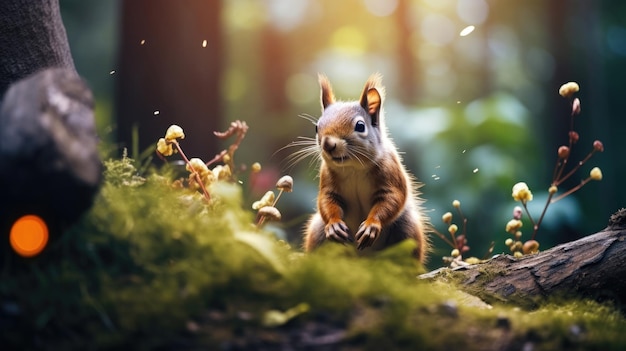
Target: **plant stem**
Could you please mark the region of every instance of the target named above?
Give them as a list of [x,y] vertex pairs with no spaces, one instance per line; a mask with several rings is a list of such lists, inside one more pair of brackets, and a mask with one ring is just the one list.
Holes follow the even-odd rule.
[[211,166],[210,165],[223,159],[223,157],[227,154],[227,150],[224,150],[218,154],[214,156],[215,157],[207,162],[206,163],[207,166]]
[[561,183],[567,179],[572,175],[586,162],[591,158],[596,151],[594,148],[592,151],[588,153],[586,157],[583,160],[579,161],[577,165],[564,176],[562,178],[555,181],[554,184],[556,186],[560,185]]
[[565,179],[570,176],[568,175],[565,176],[567,177],[561,178],[561,176],[567,164],[568,158],[564,158],[562,162],[557,162],[558,167],[557,168],[558,170],[553,178],[553,183],[558,186]]
[[527,203],[524,201],[522,201],[522,203],[523,207],[529,218],[529,219],[533,225],[534,226],[536,226],[535,222],[532,217],[527,207]]
[[456,248],[456,245],[448,239],[441,233],[435,229],[433,229],[433,233],[434,233],[438,236],[449,245],[453,248]]
[[192,173],[196,179],[196,181],[200,186],[202,190],[204,196],[207,201],[211,200],[210,196],[200,176],[191,165],[189,160],[184,153],[182,149],[178,143],[177,140],[172,141],[172,142],[175,146],[177,150],[178,151],[185,162],[189,167]]
[[457,206],[457,211],[459,214],[459,215],[463,221],[463,224],[462,235],[464,235],[467,241],[466,231],[467,223],[467,219],[463,214],[462,209],[461,211],[460,205],[458,208]]
[[578,190],[592,179],[589,177],[585,179],[579,184],[575,187],[560,195],[556,198],[551,201],[551,203],[554,203],[573,193]]
[[543,210],[537,223],[533,225],[533,233],[531,239],[531,240],[535,240],[536,235],[543,219],[547,210],[547,209],[551,202],[551,198],[553,197],[553,193],[549,193],[549,195]]

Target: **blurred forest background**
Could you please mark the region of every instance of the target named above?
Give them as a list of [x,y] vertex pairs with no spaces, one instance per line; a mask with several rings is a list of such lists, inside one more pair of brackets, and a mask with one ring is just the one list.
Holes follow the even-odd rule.
[[[182,144],[189,156],[210,159],[226,145],[218,143],[211,131],[225,129],[232,120],[245,120],[251,128],[238,153],[237,163],[248,164],[258,161],[264,166],[262,176],[248,192],[248,203],[271,188],[280,175],[287,172],[295,178],[295,190],[280,200],[283,222],[276,230],[298,246],[301,227],[314,208],[317,185],[315,165],[304,161],[287,170],[284,159],[293,149],[276,152],[301,136],[314,137],[314,127],[298,114],[320,115],[317,72],[328,74],[339,98],[356,100],[367,77],[374,72],[382,72],[387,89],[386,112],[388,127],[409,168],[424,185],[422,189],[432,221],[442,232],[441,214],[453,210],[451,201],[458,198],[468,219],[468,237],[472,255],[483,256],[491,241],[496,241],[495,253],[506,251],[504,227],[515,205],[511,197],[511,186],[525,180],[536,196],[529,209],[538,218],[545,201],[559,145],[567,144],[570,106],[557,92],[561,84],[575,80],[581,87],[582,114],[576,117],[575,127],[581,138],[573,150],[573,162],[585,156],[596,139],[603,141],[606,151],[593,157],[560,191],[576,185],[594,165],[602,168],[604,180],[586,185],[581,191],[550,207],[538,238],[543,249],[596,232],[604,227],[610,214],[625,205],[626,191],[620,182],[626,173],[621,136],[626,129],[624,87],[626,79],[626,2],[557,0],[548,1],[444,0],[185,0],[135,0],[129,1],[59,0],[77,70],[92,85],[97,101],[97,126],[110,157],[118,157],[125,146],[133,156],[148,155],[170,124],[180,124],[188,135]],[[435,237],[434,268],[450,249]],[[476,30],[462,37],[461,31],[472,24]],[[531,235],[530,224],[525,221],[525,239]]]

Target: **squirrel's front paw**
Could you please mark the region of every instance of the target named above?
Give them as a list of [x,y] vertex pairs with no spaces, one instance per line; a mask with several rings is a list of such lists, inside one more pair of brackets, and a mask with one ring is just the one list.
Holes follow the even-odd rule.
[[360,226],[358,231],[355,236],[358,243],[357,248],[360,250],[365,248],[371,246],[379,235],[382,227],[379,221],[373,221],[365,220]]
[[346,224],[342,221],[337,221],[339,222],[328,223],[325,227],[326,238],[329,240],[343,243],[348,242],[352,242],[353,240],[349,233],[349,229]]

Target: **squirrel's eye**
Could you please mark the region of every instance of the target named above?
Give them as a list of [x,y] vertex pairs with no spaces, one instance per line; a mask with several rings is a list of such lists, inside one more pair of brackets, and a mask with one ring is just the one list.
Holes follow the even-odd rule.
[[355,126],[355,131],[361,133],[365,131],[365,123],[362,121],[357,121],[356,125]]

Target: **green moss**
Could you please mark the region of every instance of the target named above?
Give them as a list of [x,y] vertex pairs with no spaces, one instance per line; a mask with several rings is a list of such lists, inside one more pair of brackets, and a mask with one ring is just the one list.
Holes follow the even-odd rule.
[[[137,176],[132,160],[125,159],[107,162],[106,180],[92,209],[80,223],[53,243],[40,258],[25,261],[12,255],[1,272],[0,289],[3,306],[0,322],[7,326],[0,331],[9,348],[51,348],[55,349],[122,348],[142,349],[179,348],[183,345],[207,348],[233,343],[243,348],[278,348],[293,339],[294,335],[312,329],[312,335],[339,332],[336,346],[357,349],[443,349],[487,350],[499,345],[504,349],[521,349],[525,343],[533,343],[535,350],[588,349],[618,350],[626,346],[626,337],[622,336],[626,321],[614,307],[585,300],[551,302],[528,312],[505,303],[489,308],[456,288],[452,278],[432,282],[415,279],[424,269],[410,256],[415,244],[406,242],[372,257],[358,257],[352,248],[329,244],[306,256],[252,226],[253,215],[242,208],[240,187],[223,183],[210,189],[215,201],[208,207],[199,194],[173,188],[167,175],[151,174],[144,179]],[[263,326],[267,311],[287,311],[295,306],[307,306],[275,328]],[[9,313],[12,307],[17,307],[18,313]]]

